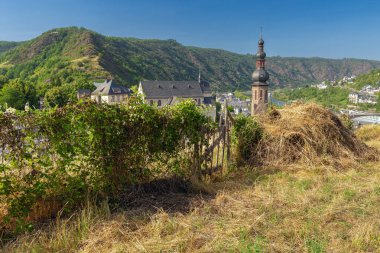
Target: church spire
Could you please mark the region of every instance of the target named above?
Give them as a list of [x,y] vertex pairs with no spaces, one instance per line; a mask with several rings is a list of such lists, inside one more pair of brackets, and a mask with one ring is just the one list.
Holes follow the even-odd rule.
[[258,43],[258,50],[256,54],[257,57],[256,62],[256,69],[253,74],[252,77],[254,82],[264,83],[269,79],[269,75],[265,69],[265,62],[266,54],[264,50],[264,41],[261,33]]
[[265,62],[266,54],[264,50],[264,41],[262,35],[262,30],[261,28],[258,44],[258,50],[256,54],[256,70],[253,72],[252,77],[253,81],[252,88],[251,111],[251,115],[253,116],[260,113],[264,112],[266,110],[268,102],[268,91],[269,87],[267,83],[268,79],[269,79],[269,75],[265,68]]

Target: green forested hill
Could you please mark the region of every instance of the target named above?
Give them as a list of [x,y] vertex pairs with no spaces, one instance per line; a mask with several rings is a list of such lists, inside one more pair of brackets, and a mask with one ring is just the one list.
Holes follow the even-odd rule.
[[[204,77],[212,82],[213,91],[247,89],[251,84],[251,74],[255,67],[255,60],[253,55],[243,55],[216,49],[208,49],[184,46],[174,40],[144,40],[132,38],[125,38],[107,37],[83,28],[72,27],[51,30],[32,40],[17,44],[0,43],[0,104],[7,103],[13,106],[19,107],[27,101],[35,105],[37,97],[44,96],[49,103],[56,104],[62,104],[75,99],[75,91],[79,88],[91,87],[91,81],[107,78],[113,78],[125,85],[136,85],[141,79],[156,80],[193,80],[197,78],[199,68]],[[267,64],[271,76],[270,83],[278,87],[303,85],[325,80],[339,79],[346,75],[365,73],[373,69],[380,68],[380,62],[376,61],[350,59],[336,60],[317,58],[294,58],[268,57]],[[267,51],[270,52],[270,45],[267,45]]]
[[20,42],[14,42],[0,41],[0,54],[9,50],[15,47],[20,44],[22,43]]
[[356,89],[359,90],[365,86],[366,85],[371,85],[375,87],[378,86],[380,86],[380,69],[376,69],[367,73],[360,75],[357,77],[352,85],[350,85],[351,87]]

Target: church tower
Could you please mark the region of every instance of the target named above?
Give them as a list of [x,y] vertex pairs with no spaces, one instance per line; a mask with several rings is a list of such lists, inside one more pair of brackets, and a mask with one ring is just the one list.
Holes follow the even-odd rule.
[[251,111],[252,116],[266,111],[268,103],[268,86],[267,82],[269,78],[269,74],[265,69],[265,60],[266,54],[264,51],[264,41],[261,35],[258,44],[258,50],[256,56],[257,56],[256,63],[256,69],[252,75],[253,81],[252,88]]

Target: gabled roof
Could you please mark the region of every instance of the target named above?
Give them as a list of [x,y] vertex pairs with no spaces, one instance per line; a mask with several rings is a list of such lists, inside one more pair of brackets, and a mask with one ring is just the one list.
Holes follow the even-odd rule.
[[127,88],[123,86],[117,85],[115,81],[114,80],[110,80],[106,79],[104,83],[95,83],[93,84],[97,87],[95,91],[92,92],[92,95],[112,95],[129,94],[132,92]]
[[161,98],[180,97],[184,98],[191,97],[203,97],[203,92],[200,84],[196,81],[141,81],[141,85],[142,91],[146,98]]

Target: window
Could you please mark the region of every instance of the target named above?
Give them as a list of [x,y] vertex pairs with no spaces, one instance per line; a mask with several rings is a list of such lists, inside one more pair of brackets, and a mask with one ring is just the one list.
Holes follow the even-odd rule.
[[263,96],[263,92],[264,91],[260,90],[260,100],[262,100]]
[[115,102],[115,96],[111,96],[111,102]]
[[161,100],[158,100],[157,102],[157,106],[161,106]]
[[269,101],[268,100],[268,91],[266,89],[265,94],[265,102]]
[[254,91],[255,96],[255,100],[257,100],[257,90]]
[[201,105],[201,99],[198,99],[198,105]]
[[113,93],[119,93],[120,95],[121,92],[121,88],[112,88]]
[[153,100],[150,100],[150,106],[153,106]]

